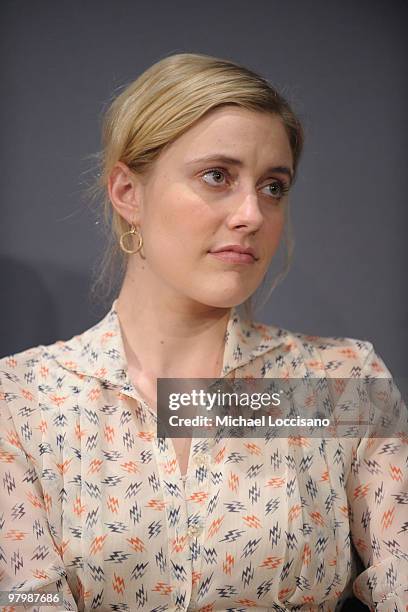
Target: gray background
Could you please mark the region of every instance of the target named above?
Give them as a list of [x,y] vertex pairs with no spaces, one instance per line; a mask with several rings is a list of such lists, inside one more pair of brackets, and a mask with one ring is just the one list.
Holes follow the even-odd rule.
[[395,376],[405,376],[405,348],[407,340],[407,318],[405,281],[407,204],[405,195],[407,158],[406,137],[406,11],[405,2],[352,1],[326,2],[262,1],[150,2],[90,0],[86,1],[2,1],[0,45],[2,60],[2,157],[0,251],[2,298],[0,302],[1,356],[38,344],[46,344],[78,334],[103,317],[110,303],[92,303],[88,297],[91,274],[105,246],[84,191],[92,176],[89,156],[98,150],[101,111],[115,90],[167,54],[186,51],[207,53],[241,62],[262,73],[287,96],[306,125],[306,146],[292,198],[292,214],[296,238],[295,258],[290,274],[272,295],[267,305],[257,315],[258,320],[313,334],[348,336],[371,340]]

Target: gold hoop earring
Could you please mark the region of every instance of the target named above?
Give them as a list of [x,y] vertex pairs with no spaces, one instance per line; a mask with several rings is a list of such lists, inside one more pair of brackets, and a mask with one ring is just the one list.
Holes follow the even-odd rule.
[[[142,248],[143,244],[143,240],[142,236],[139,231],[132,223],[130,230],[123,233],[122,234],[119,239],[120,247],[125,253],[130,254],[134,254],[141,251],[141,258],[145,259],[144,255],[141,250]],[[137,236],[139,243],[136,249],[132,250],[127,248],[124,243],[124,239],[129,235],[133,236],[135,235]]]

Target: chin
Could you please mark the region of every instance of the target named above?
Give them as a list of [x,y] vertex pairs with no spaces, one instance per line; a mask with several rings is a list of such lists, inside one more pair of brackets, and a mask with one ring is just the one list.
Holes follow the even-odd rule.
[[211,307],[227,309],[241,305],[255,292],[259,284],[250,283],[238,282],[225,282],[226,278],[208,278],[200,284],[197,284],[198,276],[194,279],[194,285],[190,284],[189,291],[184,294],[202,304]]
[[211,307],[221,308],[225,309],[234,307],[238,306],[246,301],[252,294],[247,293],[243,294],[242,293],[228,296],[224,293],[216,296],[214,295],[201,296],[198,301]]

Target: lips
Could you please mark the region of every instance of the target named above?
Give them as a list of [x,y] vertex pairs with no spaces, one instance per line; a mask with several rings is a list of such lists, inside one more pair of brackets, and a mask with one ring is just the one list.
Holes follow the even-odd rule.
[[230,250],[228,251],[224,251],[210,252],[211,255],[222,261],[233,264],[237,263],[241,264],[242,263],[247,263],[252,264],[256,261],[251,254],[245,253],[235,252]]
[[250,247],[246,247],[236,244],[229,245],[225,245],[220,247],[216,249],[209,251],[214,254],[217,253],[233,253],[251,256],[254,261],[258,259],[255,254],[254,249]]
[[209,253],[219,260],[223,261],[224,263],[235,264],[254,264],[258,259],[255,254],[254,249],[237,244],[227,244],[212,250]]

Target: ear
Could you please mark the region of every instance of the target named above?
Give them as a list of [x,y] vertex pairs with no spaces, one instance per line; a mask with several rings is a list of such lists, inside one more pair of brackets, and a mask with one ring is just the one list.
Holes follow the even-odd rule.
[[117,162],[114,166],[109,176],[108,185],[108,192],[112,204],[121,217],[125,219],[129,224],[133,223],[137,223],[140,216],[141,192],[141,180],[122,162]]

